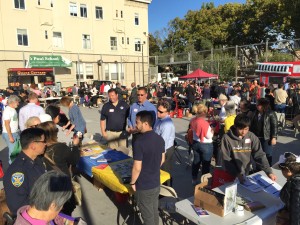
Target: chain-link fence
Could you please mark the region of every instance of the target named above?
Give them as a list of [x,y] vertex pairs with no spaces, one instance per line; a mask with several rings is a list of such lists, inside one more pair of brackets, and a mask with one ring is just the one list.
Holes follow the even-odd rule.
[[300,60],[300,39],[295,39],[291,40],[279,40],[275,42],[269,42],[267,39],[265,42],[240,46],[225,46],[221,48],[214,49],[195,52],[188,52],[165,55],[154,56],[150,56],[150,66],[165,66],[188,65],[187,68],[191,69],[187,73],[199,68],[207,72],[220,75],[221,79],[228,79],[240,76],[253,75],[255,72],[257,62],[269,62],[292,61]]

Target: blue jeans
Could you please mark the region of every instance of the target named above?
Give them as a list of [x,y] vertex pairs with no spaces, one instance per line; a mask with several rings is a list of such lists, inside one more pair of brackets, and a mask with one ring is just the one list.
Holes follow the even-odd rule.
[[210,166],[211,160],[213,153],[213,144],[211,143],[202,143],[194,141],[192,148],[194,152],[194,159],[192,165],[192,176],[194,180],[197,179],[198,172],[200,167],[201,162],[202,164],[202,175],[210,172]]
[[275,104],[275,111],[281,113],[285,113],[286,104]]
[[259,138],[260,142],[261,142],[262,148],[265,153],[267,158],[270,165],[271,167],[272,165],[272,160],[273,146],[271,145],[269,145],[269,140],[265,140],[264,138]]
[[18,139],[19,141],[20,137],[20,136],[18,132],[16,133],[12,133],[12,135],[15,141],[13,142],[15,143],[11,143],[9,140],[9,137],[7,133],[2,133],[2,136],[8,147],[8,160],[10,165],[11,163],[11,161],[10,156],[14,149],[14,147],[17,142]]
[[192,113],[193,102],[192,104],[192,102],[188,102],[188,104],[189,112]]

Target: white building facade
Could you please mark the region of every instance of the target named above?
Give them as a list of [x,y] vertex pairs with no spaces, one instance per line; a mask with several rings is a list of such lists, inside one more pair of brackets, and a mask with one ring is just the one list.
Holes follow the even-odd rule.
[[[52,68],[52,73],[56,82],[60,82],[63,87],[71,86],[75,83],[85,82],[90,83],[94,80],[109,80],[121,83],[128,86],[132,82],[142,85],[148,83],[149,50],[148,35],[148,6],[152,0],[72,0],[68,1],[60,0],[6,0],[0,2],[0,88],[8,87],[8,71],[14,71],[14,76],[22,78],[23,83],[37,83],[46,84],[45,73],[36,71],[43,71],[43,68]],[[22,68],[34,68],[35,72],[23,72]]]

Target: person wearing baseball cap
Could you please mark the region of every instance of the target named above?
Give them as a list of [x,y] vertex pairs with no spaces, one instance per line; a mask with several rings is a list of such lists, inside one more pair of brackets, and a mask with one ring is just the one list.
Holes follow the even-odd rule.
[[300,156],[294,154],[290,152],[286,152],[280,156],[279,161],[274,165],[274,169],[280,169],[283,175],[287,180],[286,184],[283,187],[280,192],[280,199],[284,202],[285,206],[283,209],[278,212],[277,219],[277,225],[279,221],[281,225],[282,224],[300,224],[300,213],[299,215],[300,207]]

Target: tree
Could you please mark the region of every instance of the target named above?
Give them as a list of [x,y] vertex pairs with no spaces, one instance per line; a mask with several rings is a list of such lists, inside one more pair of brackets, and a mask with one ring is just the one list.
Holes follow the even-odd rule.
[[160,53],[161,52],[161,48],[160,48],[159,44],[161,40],[159,40],[156,38],[150,33],[149,36],[149,54],[152,55],[156,55]]

